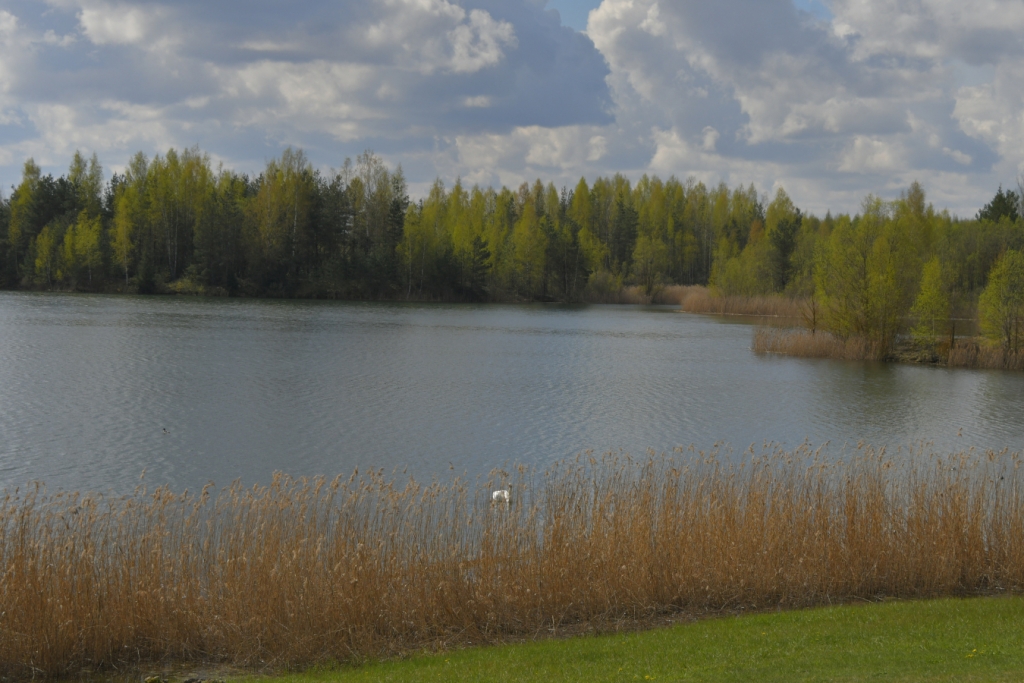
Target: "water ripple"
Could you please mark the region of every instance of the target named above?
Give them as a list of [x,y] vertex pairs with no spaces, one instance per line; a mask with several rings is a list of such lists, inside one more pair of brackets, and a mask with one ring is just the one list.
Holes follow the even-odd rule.
[[738,452],[765,441],[855,443],[860,439],[897,446],[928,438],[939,448],[1024,448],[1024,375],[997,372],[760,357],[750,353],[750,326],[656,308],[531,306],[466,306],[226,300],[0,293],[0,488],[44,479],[51,488],[132,490],[145,468],[147,483],[197,488],[207,482],[266,482],[276,469],[299,475],[347,473],[356,468],[405,469],[419,477],[445,476],[451,467],[474,476],[511,460],[542,464],[586,450],[666,451],[693,443],[702,449],[724,440]]

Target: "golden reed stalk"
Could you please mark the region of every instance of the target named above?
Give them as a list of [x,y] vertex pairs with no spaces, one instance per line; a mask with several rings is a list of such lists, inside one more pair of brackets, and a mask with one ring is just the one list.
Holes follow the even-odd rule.
[[715,295],[708,287],[693,285],[674,288],[683,312],[725,315],[734,315],[801,320],[806,314],[807,298],[792,298],[781,295],[746,296],[734,295]]
[[821,331],[814,333],[808,330],[800,330],[759,327],[755,329],[752,350],[757,354],[775,354],[811,358],[825,358],[845,360],[879,360],[881,355],[876,346],[862,338],[841,339],[827,332]]
[[[521,467],[473,487],[464,482],[399,485],[376,472],[343,480],[275,478],[269,486],[176,494],[164,488],[120,498],[78,493],[48,493],[40,486],[5,494],[0,507],[0,675],[47,676],[170,660],[281,667],[382,657],[422,647],[499,641],[575,624],[604,624],[670,614],[807,606],[884,596],[921,597],[1020,589],[1024,582],[1024,491],[1018,454],[969,452],[939,457],[922,449],[890,455],[866,446],[831,460],[805,446],[789,452],[772,448],[735,458],[690,451],[635,460],[627,456],[579,457],[540,472]],[[510,488],[511,504],[491,501],[491,488]]]
[[[810,358],[823,358],[847,360],[881,360],[884,355],[877,346],[862,338],[852,337],[844,340],[824,331],[813,333],[808,330],[772,328],[761,326],[754,331],[752,350],[758,355],[771,354]],[[1024,370],[1024,351],[1005,350],[999,346],[986,343],[977,339],[957,339],[951,350],[947,341],[936,343],[937,359],[949,367],[982,369]]]
[[952,367],[960,367],[986,369],[997,369],[1024,370],[1024,350],[1020,351],[1006,350],[996,345],[980,343],[976,340],[957,340],[948,354],[948,365]]

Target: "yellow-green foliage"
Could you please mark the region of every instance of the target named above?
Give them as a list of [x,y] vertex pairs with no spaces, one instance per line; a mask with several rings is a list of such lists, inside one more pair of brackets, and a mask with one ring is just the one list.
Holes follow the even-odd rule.
[[[0,261],[0,284],[146,292],[187,290],[230,294],[468,300],[628,300],[626,289],[637,286],[648,299],[664,286],[707,284],[725,296],[756,297],[778,293],[801,298],[813,295],[824,328],[841,337],[862,336],[884,348],[905,332],[925,261],[939,257],[947,289],[959,308],[973,304],[999,254],[1020,244],[1024,219],[983,210],[977,220],[960,220],[933,210],[917,182],[892,203],[868,196],[860,215],[818,218],[803,214],[782,188],[762,197],[752,185],[735,187],[644,175],[634,184],[622,174],[581,181],[572,189],[538,181],[510,189],[435,182],[426,198],[411,204],[401,165],[392,170],[370,150],[326,174],[313,169],[302,151],[289,148],[254,176],[211,167],[209,156],[194,148],[147,158],[137,153],[104,191],[98,158],[76,152],[65,178],[44,175],[30,158],[9,201],[5,258]],[[98,238],[93,220],[100,218]]]
[[987,337],[1002,346],[1004,352],[1015,353],[1024,348],[1024,253],[1014,250],[1009,250],[996,262],[989,277],[989,282],[979,300],[979,313],[982,330]]
[[[164,488],[120,498],[81,493],[9,492],[0,501],[0,673],[9,676],[53,675],[131,662],[173,659],[290,665],[357,660],[412,650],[437,641],[485,642],[530,635],[554,625],[646,618],[664,612],[703,613],[721,609],[807,606],[886,596],[935,596],[1024,587],[1024,485],[1018,455],[961,453],[948,456],[863,449],[831,461],[805,448],[734,458],[692,452],[645,458],[583,456],[542,471],[495,472],[485,484],[392,482],[377,474],[336,480],[275,478],[271,485],[177,494]],[[494,487],[512,491],[509,505],[490,500]]]
[[102,225],[99,215],[91,217],[83,210],[79,215],[78,220],[66,230],[62,241],[57,272],[57,279],[64,281],[73,288],[80,279],[85,279],[83,272],[91,282],[93,270],[101,267],[100,241]]
[[547,235],[551,230],[551,220],[545,211],[543,200],[543,187],[538,180],[533,189],[529,191],[525,185],[520,189],[520,217],[516,222],[512,234],[516,291],[522,295],[532,297],[543,293],[544,283],[544,272],[548,239]]
[[8,241],[12,248],[17,262],[21,254],[25,252],[28,246],[28,242],[31,238],[30,225],[33,219],[34,197],[40,181],[41,170],[31,157],[24,163],[22,180],[11,199],[10,208],[10,216],[8,226]]
[[725,296],[753,297],[766,295],[775,291],[773,284],[774,280],[772,258],[772,250],[769,241],[761,234],[750,240],[738,256],[717,261],[713,267],[710,285],[717,292]]
[[912,331],[915,338],[934,345],[937,336],[945,333],[949,326],[950,318],[950,300],[940,260],[936,255],[923,266],[919,293],[911,310],[911,315],[917,322]]
[[36,277],[41,281],[48,285],[52,284],[55,275],[56,253],[56,242],[51,225],[46,225],[36,238],[34,242],[35,254],[34,265]]
[[[177,278],[184,269],[186,253],[193,240],[197,225],[209,210],[214,186],[209,156],[194,148],[178,153],[172,148],[162,157],[156,156],[148,167],[146,184],[148,221],[158,236],[161,248],[159,260],[165,264],[171,280]],[[265,197],[263,202],[256,202],[253,210],[257,217],[257,229],[264,240],[261,245],[265,250],[279,248],[275,237],[286,228],[277,227],[285,221],[280,217],[289,211],[282,204],[293,205],[294,196],[283,197],[281,176],[288,171],[295,173],[305,163],[302,155],[289,149],[282,156],[281,165],[273,161],[264,177],[265,182],[262,187],[272,198]]]
[[924,193],[916,183],[899,200],[890,203],[870,196],[864,202],[863,213],[854,220],[842,215],[836,221],[832,232],[819,251],[814,270],[815,297],[822,310],[823,327],[842,338],[864,337],[884,355],[904,328],[907,317],[920,283],[921,257],[931,247],[935,224],[942,219],[936,216],[931,206],[924,207]]

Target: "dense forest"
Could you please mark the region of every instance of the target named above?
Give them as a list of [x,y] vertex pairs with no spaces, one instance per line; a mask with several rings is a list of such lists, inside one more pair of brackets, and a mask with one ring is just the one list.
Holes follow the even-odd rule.
[[401,167],[392,170],[369,151],[326,175],[314,169],[302,151],[288,149],[255,178],[211,165],[209,156],[195,148],[147,159],[140,151],[106,183],[98,159],[76,153],[65,176],[44,175],[31,159],[25,163],[22,180],[0,207],[0,286],[11,288],[228,295],[472,301],[605,301],[627,285],[649,294],[667,284],[709,284],[717,294],[748,296],[778,293],[807,300],[810,325],[844,336],[861,335],[885,345],[912,325],[919,333],[943,334],[957,314],[982,305],[982,325],[1016,350],[1024,316],[1024,256],[1024,192],[1002,189],[972,219],[959,219],[928,204],[924,190],[915,182],[894,202],[868,196],[857,215],[806,216],[780,188],[772,198],[758,194],[753,185],[739,188],[644,176],[634,184],[620,174],[560,189],[540,181],[513,189],[434,183],[425,199],[411,203]]

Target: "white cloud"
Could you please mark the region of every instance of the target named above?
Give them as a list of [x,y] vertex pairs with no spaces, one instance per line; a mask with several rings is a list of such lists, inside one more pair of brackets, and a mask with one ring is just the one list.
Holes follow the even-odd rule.
[[[585,36],[562,27],[533,0],[369,0],[363,3],[309,2],[286,7],[192,0],[47,0],[47,6],[27,5],[24,11],[0,9],[0,126],[0,156],[4,183],[17,181],[23,154],[55,159],[71,145],[89,145],[112,167],[133,152],[135,144],[151,155],[164,146],[200,146],[229,161],[265,160],[286,144],[304,146],[312,158],[329,167],[370,147],[396,158],[424,159],[432,139],[509,134],[521,128],[551,129],[608,122],[607,65]],[[110,102],[136,107],[133,111],[109,107]],[[52,172],[63,172],[63,160]]]
[[841,154],[838,170],[851,173],[873,173],[900,170],[900,155],[891,142],[857,135],[852,142]]
[[788,0],[720,0],[702,3],[659,0],[605,0],[590,14],[586,35],[560,26],[539,0],[380,0],[254,5],[231,0],[47,0],[47,5],[20,4],[0,11],[0,184],[15,182],[25,155],[51,160],[62,173],[75,146],[95,149],[111,167],[140,148],[148,153],[197,144],[248,173],[287,144],[303,146],[316,164],[331,166],[370,147],[403,165],[414,187],[434,179],[513,184],[538,177],[571,186],[582,175],[655,172],[733,184],[755,182],[764,192],[782,183],[803,209],[855,210],[867,192],[896,194],[915,178],[963,215],[970,215],[1024,167],[1024,4],[1018,0],[830,0],[832,19],[811,20]]
[[48,44],[66,48],[73,44],[76,40],[76,36],[73,34],[69,34],[62,36],[58,36],[52,29],[46,31],[43,36],[43,41]]
[[942,152],[961,164],[967,166],[971,165],[973,161],[970,155],[964,153],[944,146]]
[[703,136],[702,149],[707,152],[713,152],[715,151],[720,134],[713,126],[706,126],[702,132]]
[[9,90],[16,77],[16,58],[20,49],[24,47],[18,39],[19,34],[18,19],[9,12],[0,9],[0,92]]
[[930,60],[954,56],[966,57],[972,63],[1022,54],[1024,47],[1018,38],[1024,29],[1024,4],[1013,0],[833,0],[831,8],[835,16],[836,33],[855,39],[855,56],[861,60],[877,55],[902,55]]
[[29,38],[15,15],[5,10],[0,10],[0,125],[17,124],[21,118],[17,105],[17,99],[11,94],[24,73],[26,62],[32,59],[33,47]]
[[647,9],[646,17],[640,25],[641,29],[656,37],[664,35],[667,30],[666,26],[660,19],[660,10],[659,6],[656,2]]
[[145,7],[126,5],[98,4],[82,7],[79,16],[82,30],[86,37],[96,45],[117,44],[142,44],[153,40],[154,35],[158,33],[162,22],[166,17],[166,13],[160,7]]
[[654,0],[606,0],[590,17],[588,32],[611,65],[610,83],[619,125],[634,131],[652,150],[648,167],[671,173],[700,167],[727,177],[750,161],[755,178],[774,163],[798,185],[817,188],[818,196],[793,196],[813,208],[831,204],[831,197],[848,197],[852,186],[866,193],[890,191],[917,177],[958,183],[958,189],[935,188],[942,195],[963,197],[963,176],[951,172],[966,167],[978,202],[1024,157],[1024,78],[1011,84],[1010,74],[1024,74],[1023,52],[1024,4],[1016,0],[982,0],[958,3],[947,0],[838,0],[830,4],[834,21],[807,21],[789,1],[772,0],[756,3],[728,0],[711,3],[667,3]]
[[664,131],[655,129],[653,135],[657,148],[651,160],[651,168],[664,173],[672,173],[679,169],[690,165],[697,160],[698,151],[691,147],[675,129]]
[[473,73],[481,69],[498,63],[504,56],[503,47],[516,47],[517,43],[513,26],[507,22],[499,22],[494,20],[489,13],[481,10],[472,10],[469,23],[461,23],[452,29],[448,35],[452,48],[451,68],[458,73]]
[[378,0],[377,4],[390,10],[378,21],[367,27],[363,35],[367,44],[381,49],[400,44],[409,61],[408,65],[426,74],[442,69],[469,74],[499,63],[505,56],[505,49],[516,47],[518,43],[513,25],[506,21],[495,20],[489,12],[478,9],[467,11],[462,7],[444,0]]

